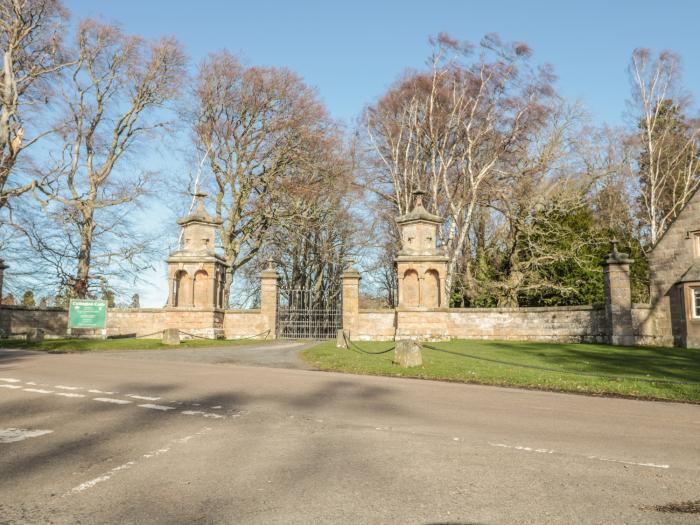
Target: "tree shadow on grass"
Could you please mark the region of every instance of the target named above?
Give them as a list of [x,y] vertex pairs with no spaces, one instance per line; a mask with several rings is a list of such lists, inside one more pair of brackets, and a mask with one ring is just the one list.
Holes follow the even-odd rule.
[[[522,342],[488,341],[487,347],[493,349],[493,353],[486,353],[480,350],[479,355],[486,357],[514,363],[555,368],[564,371],[593,373],[621,377],[630,376],[693,382],[700,382],[700,351],[690,349],[640,347],[612,347],[601,345],[573,344],[551,344]],[[470,342],[465,341],[457,350],[469,353]],[[486,344],[479,341],[479,345]]]

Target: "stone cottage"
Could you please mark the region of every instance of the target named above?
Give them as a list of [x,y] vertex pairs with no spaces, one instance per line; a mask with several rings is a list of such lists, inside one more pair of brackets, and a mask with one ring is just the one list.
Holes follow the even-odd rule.
[[700,348],[700,191],[696,191],[689,201],[648,254],[648,260],[650,271],[650,303],[646,309],[637,304],[633,310],[638,343],[647,343],[650,337],[656,339],[655,344],[673,345],[690,348]]

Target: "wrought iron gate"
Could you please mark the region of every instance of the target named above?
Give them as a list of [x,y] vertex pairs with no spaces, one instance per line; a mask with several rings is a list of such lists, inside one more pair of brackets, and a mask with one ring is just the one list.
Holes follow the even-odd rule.
[[339,293],[331,297],[323,295],[319,296],[316,291],[301,289],[280,289],[278,296],[276,331],[279,339],[332,339],[336,337],[338,329],[342,328],[342,298]]

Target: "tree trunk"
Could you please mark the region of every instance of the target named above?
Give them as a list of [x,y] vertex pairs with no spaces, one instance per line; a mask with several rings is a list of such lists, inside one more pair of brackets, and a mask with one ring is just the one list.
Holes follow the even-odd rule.
[[86,298],[88,294],[91,262],[91,252],[94,228],[92,209],[86,215],[84,224],[81,233],[81,242],[78,254],[77,269],[77,273],[73,287],[76,298]]

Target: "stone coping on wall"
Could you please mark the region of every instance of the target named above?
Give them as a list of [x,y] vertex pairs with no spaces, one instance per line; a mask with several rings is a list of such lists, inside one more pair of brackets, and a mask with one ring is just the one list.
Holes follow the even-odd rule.
[[[606,307],[601,304],[595,304],[592,305],[558,306],[536,307],[477,307],[455,308],[436,308],[414,307],[404,307],[394,309],[400,312],[431,312],[454,313],[517,313],[540,312],[550,312],[585,311],[602,310]],[[376,310],[376,312],[381,312],[394,311],[395,310],[383,310]],[[368,312],[371,310],[360,310],[360,312]]]
[[19,310],[30,311],[28,310],[51,311],[62,312],[66,312],[69,310],[66,308],[53,306],[53,307],[46,306],[46,307],[35,306],[17,305],[0,305],[0,309]]
[[[136,313],[152,313],[175,312],[218,312],[236,314],[260,314],[261,309],[226,309],[210,308],[188,307],[141,308],[125,308],[111,307],[107,310],[111,312]],[[29,311],[31,310],[42,311],[68,312],[68,308],[51,306],[43,307],[37,306],[15,305],[0,305],[0,309]]]

